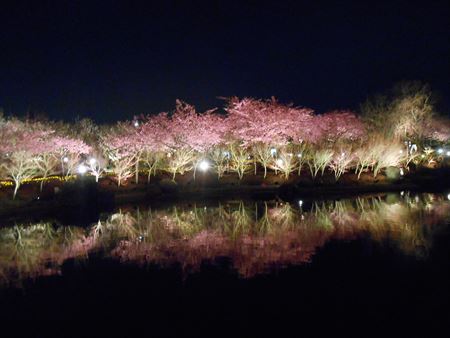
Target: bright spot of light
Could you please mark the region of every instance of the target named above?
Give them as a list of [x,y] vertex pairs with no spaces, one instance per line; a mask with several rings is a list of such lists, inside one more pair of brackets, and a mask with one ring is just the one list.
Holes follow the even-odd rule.
[[302,199],[301,201],[300,199],[298,203],[300,208],[301,206],[302,208],[303,203]]
[[77,170],[79,174],[84,174],[86,173],[88,169],[85,165],[82,164],[78,166]]
[[450,151],[447,151],[446,154],[446,156],[450,156]]
[[202,160],[199,164],[199,169],[202,171],[207,171],[209,169],[210,165],[208,161],[204,160]]
[[64,163],[67,163],[69,161],[68,157],[64,157],[63,160]]
[[400,194],[402,196],[404,196],[404,191],[401,191]]
[[403,176],[404,175],[404,171],[403,168],[400,168],[400,175]]
[[448,200],[450,200],[450,194],[448,194],[447,197]]
[[299,158],[303,157],[302,156],[302,154],[300,153],[296,156]]
[[134,127],[138,127],[139,125],[139,123],[136,119],[133,124],[134,124]]
[[278,152],[277,151],[275,148],[271,148],[270,152],[272,156],[276,156],[274,155]]
[[90,164],[93,165],[96,163],[96,159],[95,158],[91,158],[89,161]]
[[441,148],[439,148],[437,152],[440,154],[441,154],[445,151]]

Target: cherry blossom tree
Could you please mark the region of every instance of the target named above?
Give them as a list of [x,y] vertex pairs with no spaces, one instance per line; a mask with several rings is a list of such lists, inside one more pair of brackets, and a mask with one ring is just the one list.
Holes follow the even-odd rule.
[[49,131],[43,130],[40,125],[34,125],[27,121],[23,122],[16,119],[12,119],[1,124],[0,136],[1,134],[0,151],[2,155],[1,167],[6,176],[14,181],[13,199],[15,199],[17,192],[24,180],[32,178],[37,172],[36,163],[34,159],[37,155],[45,150],[44,138],[49,134]]
[[129,178],[134,174],[133,169],[136,164],[136,153],[135,148],[136,134],[130,123],[119,123],[108,130],[105,130],[101,136],[101,146],[106,157],[112,164],[112,172],[116,175],[118,187],[120,187],[124,180]]
[[321,133],[322,140],[329,142],[335,142],[344,140],[355,141],[365,136],[365,127],[361,120],[353,113],[349,111],[336,110],[315,117],[315,124],[321,129]]
[[318,130],[314,122],[314,117],[311,109],[305,108],[299,108],[277,102],[275,98],[266,101],[249,98],[240,99],[233,97],[228,100],[227,106],[225,108],[228,114],[227,120],[234,139],[239,140],[246,146],[250,144],[259,142],[283,145],[290,141],[296,143],[300,143],[304,140],[316,140]]

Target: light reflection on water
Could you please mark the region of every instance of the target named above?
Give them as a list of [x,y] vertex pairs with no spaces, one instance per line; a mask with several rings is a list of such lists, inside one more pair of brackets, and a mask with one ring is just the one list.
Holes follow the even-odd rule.
[[63,262],[71,257],[81,261],[88,259],[90,253],[137,264],[180,265],[186,273],[197,270],[204,260],[213,261],[220,257],[230,257],[234,267],[242,277],[249,277],[288,265],[300,265],[310,262],[316,252],[330,240],[347,241],[367,236],[376,242],[394,244],[403,253],[425,260],[432,243],[432,236],[440,228],[447,226],[450,216],[450,202],[445,195],[404,193],[328,201],[298,201],[289,203],[278,201],[252,202],[236,201],[221,202],[214,205],[194,204],[179,204],[166,208],[125,208],[108,215],[89,227],[56,226],[50,222],[23,224],[0,229],[0,279],[2,284],[18,284],[25,279],[60,273]]

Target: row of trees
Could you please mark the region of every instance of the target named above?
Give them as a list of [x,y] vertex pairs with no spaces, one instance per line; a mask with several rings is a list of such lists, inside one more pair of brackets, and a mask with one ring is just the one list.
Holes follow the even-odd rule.
[[178,100],[174,112],[155,115],[137,116],[132,120],[110,125],[97,126],[87,118],[71,125],[60,122],[23,120],[15,118],[0,118],[0,178],[14,181],[14,198],[22,182],[35,177],[45,178],[51,175],[69,176],[75,173],[90,173],[97,179],[107,172],[116,177],[119,186],[133,175],[138,182],[140,172],[146,171],[148,180],[160,170],[171,173],[173,178],[188,171],[193,171],[194,177],[198,169],[214,169],[219,178],[228,172],[236,172],[240,179],[247,173],[262,169],[265,177],[269,168],[287,179],[295,171],[299,176],[305,169],[314,177],[328,170],[332,171],[337,179],[348,170],[353,170],[360,176],[362,172],[372,170],[375,176],[383,169],[390,166],[406,166],[413,161],[418,163],[432,160],[433,150],[429,147],[435,143],[447,142],[450,136],[449,121],[436,117],[428,87],[421,85],[403,85],[392,97],[377,98],[363,105],[359,116],[350,111],[338,110],[316,115],[311,109],[282,104],[275,100],[241,99],[234,97],[228,100],[222,114],[213,109],[199,114],[193,106]]

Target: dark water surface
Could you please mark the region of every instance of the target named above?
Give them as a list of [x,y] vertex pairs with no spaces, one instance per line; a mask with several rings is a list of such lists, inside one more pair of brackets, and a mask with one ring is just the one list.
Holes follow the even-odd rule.
[[[169,206],[129,206],[101,216],[98,222],[81,227],[48,220],[0,228],[0,271],[1,321],[32,320],[41,323],[51,320],[63,320],[69,323],[62,336],[90,336],[89,325],[97,324],[97,336],[101,334],[127,336],[136,330],[152,335],[241,336],[279,335],[300,336],[307,331],[356,332],[365,336],[375,331],[405,334],[422,332],[426,337],[448,328],[450,316],[450,195],[402,192],[336,200],[254,201],[235,200],[208,202],[187,202]],[[45,330],[36,335],[47,336]]]

